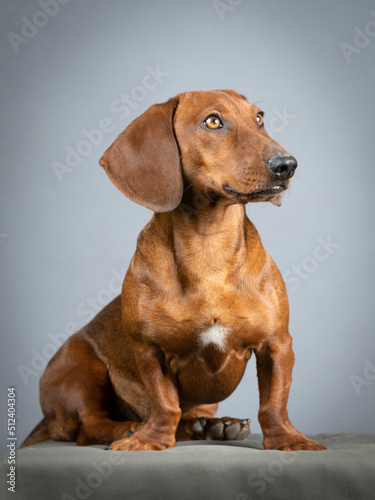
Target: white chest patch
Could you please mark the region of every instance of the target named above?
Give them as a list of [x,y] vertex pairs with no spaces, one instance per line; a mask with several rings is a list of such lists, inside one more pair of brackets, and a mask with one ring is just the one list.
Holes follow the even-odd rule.
[[201,332],[199,335],[199,342],[202,347],[206,347],[211,344],[212,344],[220,350],[224,351],[226,346],[227,338],[231,330],[217,322],[211,326],[205,331]]

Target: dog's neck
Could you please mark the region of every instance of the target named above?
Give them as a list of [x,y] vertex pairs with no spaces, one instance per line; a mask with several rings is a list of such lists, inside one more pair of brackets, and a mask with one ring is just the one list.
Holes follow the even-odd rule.
[[[234,263],[246,258],[245,225],[246,214],[244,205],[234,204],[229,204],[223,199],[213,201],[198,197],[188,202],[185,198],[179,207],[165,215],[169,218],[174,256],[177,264],[180,268],[190,272],[193,267],[193,272],[202,277],[213,272],[225,275],[229,272],[229,267],[233,268]],[[200,262],[200,269],[195,270],[191,262]]]

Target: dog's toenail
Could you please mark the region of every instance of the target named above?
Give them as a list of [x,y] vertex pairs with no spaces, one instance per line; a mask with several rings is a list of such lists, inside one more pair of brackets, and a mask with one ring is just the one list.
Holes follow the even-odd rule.
[[224,425],[227,426],[231,424],[231,420],[229,419],[227,419],[223,421]]
[[241,424],[245,425],[250,423],[252,421],[249,419],[243,419],[242,421],[241,419]]
[[239,433],[241,429],[240,423],[236,423],[230,426],[225,429],[225,438],[229,440],[233,440],[236,439],[236,438]]
[[131,429],[130,431],[128,431],[127,437],[132,437],[130,436],[134,435],[134,433]]
[[243,440],[245,439],[251,434],[250,429],[249,427],[243,427],[241,431],[239,433],[236,439],[239,440]]
[[203,429],[206,425],[206,418],[202,417],[199,417],[199,421]]
[[204,420],[206,419],[200,419],[199,417],[198,421],[194,422],[193,427],[193,431],[198,433],[203,431],[204,426],[205,424],[205,420],[202,424],[202,421],[200,420]]
[[224,426],[222,422],[219,422],[215,424],[209,429],[209,434],[211,438],[216,439],[214,438],[219,438],[222,436],[223,432]]

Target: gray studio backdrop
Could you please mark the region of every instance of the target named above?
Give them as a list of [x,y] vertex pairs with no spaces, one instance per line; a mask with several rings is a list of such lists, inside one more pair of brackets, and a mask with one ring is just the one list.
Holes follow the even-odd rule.
[[[247,213],[260,232],[264,244],[284,275],[289,293],[296,362],[288,410],[295,426],[305,433],[375,432],[374,251],[374,146],[375,6],[373,1],[347,1],[195,0],[183,1],[15,0],[1,4],[1,219],[0,224],[1,292],[1,351],[0,418],[1,452],[6,452],[8,386],[16,389],[17,435],[20,442],[41,417],[38,400],[38,380],[48,359],[67,336],[79,328],[120,291],[121,281],[135,248],[137,235],[152,213],[126,199],[111,183],[97,163],[102,154],[128,123],[155,102],[162,102],[181,91],[225,88],[236,89],[264,109],[269,133],[299,159],[299,167],[281,208],[268,204],[248,205]],[[220,405],[219,414],[252,418],[252,432],[261,432],[257,421],[258,395],[254,359],[235,393]]]

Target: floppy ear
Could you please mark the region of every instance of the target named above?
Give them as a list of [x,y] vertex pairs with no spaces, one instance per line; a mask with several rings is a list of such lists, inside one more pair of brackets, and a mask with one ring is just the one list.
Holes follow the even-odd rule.
[[122,193],[133,201],[142,205],[156,212],[164,212],[173,210],[179,205],[183,192],[183,182],[181,169],[179,149],[174,135],[173,122],[174,113],[178,103],[178,96],[162,104],[153,105],[137,118],[124,130],[107,150],[99,162],[111,180]]

